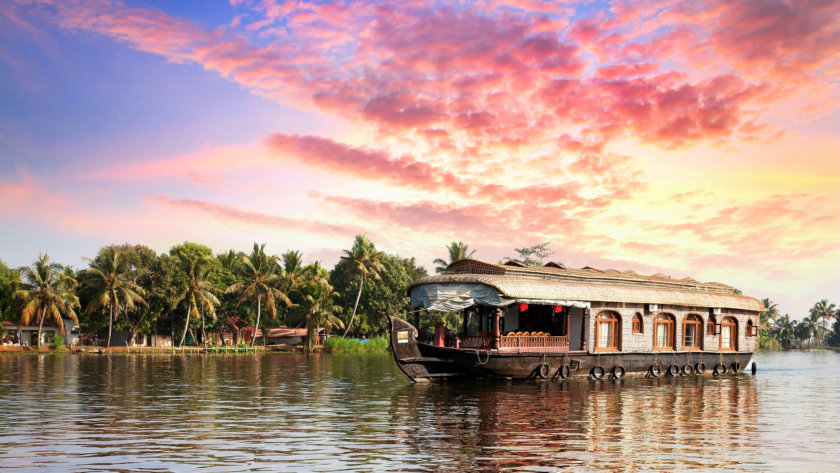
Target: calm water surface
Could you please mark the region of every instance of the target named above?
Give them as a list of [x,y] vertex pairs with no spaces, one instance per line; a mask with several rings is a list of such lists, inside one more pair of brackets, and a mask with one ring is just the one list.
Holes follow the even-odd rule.
[[423,471],[469,470],[588,471],[774,471],[840,472],[840,353],[816,351],[757,354],[758,376],[551,383],[501,383],[473,382],[414,386],[401,374],[390,356],[350,356],[269,354],[255,355],[0,356],[0,470],[93,471]]

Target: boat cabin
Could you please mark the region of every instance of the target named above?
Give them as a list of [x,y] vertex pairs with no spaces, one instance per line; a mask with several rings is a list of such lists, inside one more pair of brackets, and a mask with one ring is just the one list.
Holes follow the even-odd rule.
[[453,348],[494,350],[500,353],[574,353],[753,352],[757,349],[757,325],[763,306],[757,299],[737,294],[733,287],[718,283],[701,283],[690,278],[674,279],[662,274],[643,276],[631,271],[600,270],[589,267],[574,270],[553,262],[541,267],[528,267],[517,264],[494,264],[466,259],[451,264],[442,274],[422,278],[411,284],[408,290],[415,316],[415,326],[419,326],[419,310],[456,313],[462,318],[458,334],[445,334],[441,326],[436,327],[435,334],[422,342]]

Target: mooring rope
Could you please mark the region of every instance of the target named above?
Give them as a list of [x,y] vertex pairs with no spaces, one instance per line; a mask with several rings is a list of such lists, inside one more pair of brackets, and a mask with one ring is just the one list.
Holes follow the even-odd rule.
[[474,351],[477,357],[477,363],[482,366],[487,364],[486,363],[489,361],[490,353],[486,351],[486,358],[482,363],[480,356],[480,352],[478,349],[474,349]]

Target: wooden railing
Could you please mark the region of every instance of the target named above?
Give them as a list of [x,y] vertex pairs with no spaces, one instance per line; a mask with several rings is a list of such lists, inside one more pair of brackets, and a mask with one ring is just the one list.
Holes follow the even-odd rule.
[[540,348],[544,347],[559,348],[568,348],[568,338],[565,336],[506,336],[501,338],[501,348]]

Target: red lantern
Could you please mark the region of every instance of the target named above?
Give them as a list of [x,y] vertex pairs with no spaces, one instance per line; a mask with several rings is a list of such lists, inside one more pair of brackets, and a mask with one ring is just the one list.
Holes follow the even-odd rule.
[[563,306],[559,305],[555,305],[554,308],[554,313],[557,313],[562,312],[563,308]]
[[529,305],[525,303],[521,303],[520,305],[519,303],[519,308],[520,312],[525,311],[529,308]]

